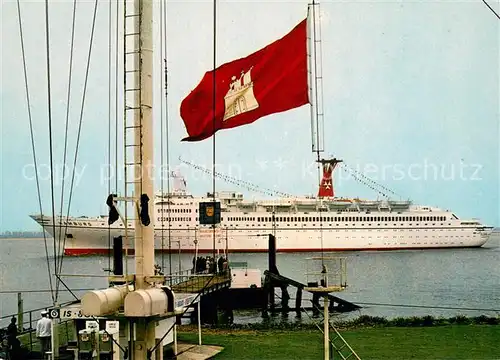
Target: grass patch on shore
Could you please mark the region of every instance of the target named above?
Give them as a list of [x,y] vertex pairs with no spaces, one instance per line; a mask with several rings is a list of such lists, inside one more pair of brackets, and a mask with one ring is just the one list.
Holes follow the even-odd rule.
[[[500,327],[485,325],[445,325],[437,327],[383,327],[361,328],[342,331],[341,334],[362,359],[500,359]],[[270,330],[266,331],[258,330],[230,330],[204,329],[202,333],[202,343],[224,346],[224,350],[214,358],[218,360],[229,359],[317,359],[322,358],[323,350],[323,334],[317,330]],[[191,330],[180,327],[178,335],[179,341],[197,343],[197,334]]]

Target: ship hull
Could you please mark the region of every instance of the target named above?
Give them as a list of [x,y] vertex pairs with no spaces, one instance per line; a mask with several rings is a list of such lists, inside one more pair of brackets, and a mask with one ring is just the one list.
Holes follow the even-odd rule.
[[[277,241],[277,252],[358,251],[373,251],[460,248],[480,247],[486,243],[491,231],[483,227],[452,227],[412,228],[396,227],[394,228],[372,229],[368,230],[359,228],[333,229],[309,229],[305,228],[297,229],[242,229],[222,231],[217,231],[214,242],[212,229],[198,230],[170,230],[155,230],[155,248],[156,252],[189,253],[213,253],[215,244],[216,251],[221,252],[227,251],[231,252],[252,253],[267,252],[267,235],[271,233],[275,234]],[[64,244],[64,254],[74,256],[104,254],[108,254],[112,247],[113,237],[120,235],[124,237],[124,231],[120,229],[115,229],[84,227],[69,227],[65,233],[71,236],[64,238],[64,227],[60,238],[58,227],[54,236]],[[123,240],[123,247],[133,254],[133,231],[129,231],[130,238]],[[45,229],[52,235],[54,229],[47,225]]]
[[[374,251],[419,250],[442,249],[480,248],[482,245],[476,246],[459,246],[437,247],[401,247],[379,248],[351,248],[353,249],[346,248],[316,249],[296,248],[298,249],[277,249],[277,253],[313,253],[322,251],[325,252],[343,252],[366,251]],[[110,254],[110,250],[106,248],[71,248],[65,249],[64,254],[67,256],[83,256],[106,255]],[[229,248],[228,252],[235,253],[267,253],[268,249],[260,249],[256,250],[252,249],[248,249],[230,250]],[[213,254],[213,249],[187,250],[182,249],[180,253],[195,254],[195,253],[202,254]],[[169,253],[169,249],[156,249],[155,251],[159,253]],[[129,256],[134,254],[134,248],[128,252]],[[175,249],[171,249],[171,253],[177,254],[179,252]],[[224,253],[226,250],[216,250],[220,253]]]

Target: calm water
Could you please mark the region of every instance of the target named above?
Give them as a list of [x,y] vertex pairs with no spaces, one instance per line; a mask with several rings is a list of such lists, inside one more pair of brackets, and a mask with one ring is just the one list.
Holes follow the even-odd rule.
[[[498,311],[476,311],[414,308],[376,305],[363,305],[363,309],[350,316],[364,314],[390,317],[418,315],[451,316],[458,314],[474,316],[482,314],[492,316],[500,314],[500,233],[496,233],[483,248],[470,249],[358,252],[340,253],[347,258],[347,274],[348,289],[338,296],[353,302],[376,304],[411,305],[483,309],[494,309]],[[43,240],[11,240],[1,239],[0,244],[0,317],[15,313],[17,308],[17,291],[45,290],[50,288]],[[63,274],[104,275],[103,269],[108,268],[108,258],[104,256],[74,258],[65,256],[63,264]],[[305,283],[306,258],[315,254],[277,254],[277,262],[279,273]],[[74,277],[64,276],[65,282],[70,289],[101,288],[106,286],[106,279],[95,277]],[[246,261],[250,268],[267,269],[267,254],[230,254],[230,261]],[[50,293],[24,293],[23,297],[25,310],[43,307],[52,303]],[[176,255],[172,256],[172,269],[177,270],[180,262],[183,269],[191,267],[192,255],[186,254]],[[261,315],[252,311],[236,313],[236,322],[259,321]],[[157,255],[157,263],[169,268],[169,255]],[[62,292],[60,298],[61,302],[75,299],[67,292]],[[133,272],[133,260],[129,261],[129,272]],[[295,298],[294,289],[289,288],[290,297]],[[54,265],[54,258],[50,257],[51,269]],[[81,295],[83,291],[74,290],[76,295]],[[293,320],[295,315],[290,314],[289,319]],[[51,244],[48,253],[52,253]],[[340,254],[328,253],[334,256]]]

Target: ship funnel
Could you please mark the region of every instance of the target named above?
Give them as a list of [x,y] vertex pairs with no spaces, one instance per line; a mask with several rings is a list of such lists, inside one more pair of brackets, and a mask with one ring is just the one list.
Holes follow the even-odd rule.
[[339,160],[335,158],[333,159],[326,160],[322,159],[317,161],[322,164],[323,170],[323,174],[319,186],[318,194],[318,198],[329,197],[334,197],[333,179],[332,174],[338,163],[342,162],[342,160]]

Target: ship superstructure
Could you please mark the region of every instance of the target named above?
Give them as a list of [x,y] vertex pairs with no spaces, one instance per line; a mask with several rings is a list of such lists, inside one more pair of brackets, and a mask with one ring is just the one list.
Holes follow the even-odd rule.
[[[271,233],[276,234],[278,251],[291,252],[338,251],[478,247],[484,245],[493,228],[482,225],[477,219],[463,220],[450,211],[430,206],[416,205],[407,200],[370,200],[311,196],[258,200],[246,200],[241,192],[231,191],[221,191],[215,194],[216,201],[221,202],[221,225],[216,230],[216,246],[219,251],[248,252],[267,252],[267,243],[263,235]],[[184,188],[178,188],[169,194],[156,194],[153,219],[155,232],[155,247],[157,251],[167,251],[167,233],[170,228],[171,251],[192,252],[213,252],[213,230],[199,226],[199,203],[213,200],[212,192],[200,197],[193,196]],[[56,218],[56,239],[59,239],[59,228],[62,232],[61,240],[65,238],[65,254],[70,255],[108,253],[108,238],[123,235],[125,231],[124,223],[119,220],[108,227],[107,216],[87,217]],[[31,216],[48,231],[52,233],[52,219],[47,217]],[[133,232],[134,224],[131,220],[127,226]]]

